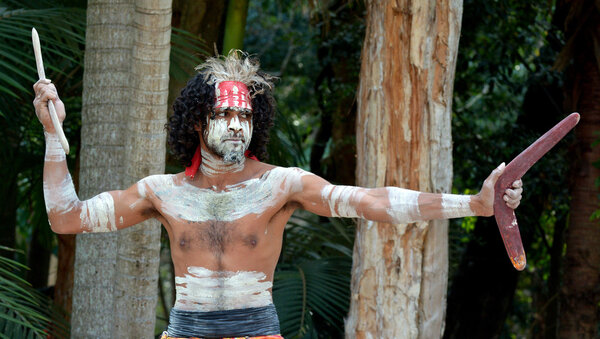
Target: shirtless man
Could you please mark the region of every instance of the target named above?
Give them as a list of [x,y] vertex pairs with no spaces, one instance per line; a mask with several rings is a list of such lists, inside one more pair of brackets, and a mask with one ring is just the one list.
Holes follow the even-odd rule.
[[[126,190],[105,192],[85,201],[78,200],[67,168],[65,157],[48,114],[47,101],[53,100],[61,122],[65,117],[65,111],[54,87],[48,80],[40,80],[34,85],[36,114],[45,128],[46,150],[44,170],[44,193],[49,220],[55,233],[105,232],[119,230],[153,217],[163,224],[169,235],[176,278],[176,301],[171,313],[169,326],[162,338],[187,337],[217,337],[268,336],[279,339],[279,322],[272,302],[271,289],[275,267],[280,253],[285,225],[295,209],[301,208],[322,216],[361,218],[386,223],[401,224],[424,220],[473,216],[491,216],[493,212],[494,185],[505,165],[496,168],[485,181],[479,194],[471,196],[425,193],[393,187],[371,189],[332,185],[324,179],[298,168],[280,168],[256,160],[265,158],[265,147],[274,112],[274,102],[271,95],[271,77],[258,70],[257,63],[236,52],[225,58],[212,58],[199,67],[199,73],[187,84],[174,104],[174,114],[168,123],[169,143],[173,152],[187,167],[185,172],[172,175],[154,175],[143,179]],[[517,208],[522,190],[520,180],[504,196],[508,206]]]

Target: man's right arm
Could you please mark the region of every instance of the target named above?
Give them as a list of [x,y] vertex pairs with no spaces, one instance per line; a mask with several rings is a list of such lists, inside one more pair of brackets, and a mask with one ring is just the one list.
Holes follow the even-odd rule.
[[126,190],[105,192],[83,202],[78,199],[66,162],[66,157],[50,119],[47,106],[47,100],[53,100],[60,121],[64,120],[65,114],[64,106],[60,100],[53,85],[46,81],[40,80],[33,86],[37,96],[34,101],[37,116],[43,125],[46,142],[46,148],[43,179],[43,187],[47,213],[52,230],[57,233],[105,232],[118,230],[138,223],[150,217],[154,209],[150,200],[138,192],[138,185],[134,185]]

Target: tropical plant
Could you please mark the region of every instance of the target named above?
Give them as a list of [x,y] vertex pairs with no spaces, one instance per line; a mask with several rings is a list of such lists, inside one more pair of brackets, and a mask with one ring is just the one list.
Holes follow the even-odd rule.
[[282,254],[274,277],[273,298],[278,311],[283,337],[296,338],[339,337],[343,334],[343,319],[349,307],[350,275],[352,260],[352,248],[354,240],[354,223],[334,218],[328,219],[298,212],[288,221]]
[[[41,294],[15,272],[28,269],[26,266],[4,256],[0,256],[0,338],[46,338],[50,337],[59,338],[68,337],[68,325],[65,321],[61,311],[54,306],[49,298]],[[14,252],[10,248],[0,247],[2,251]]]

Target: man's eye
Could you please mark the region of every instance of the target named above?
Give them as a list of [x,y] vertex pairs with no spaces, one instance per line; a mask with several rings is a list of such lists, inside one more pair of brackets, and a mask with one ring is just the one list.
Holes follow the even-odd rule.
[[223,111],[223,112],[218,113],[218,116],[221,117],[225,117],[226,116],[226,112]]
[[246,118],[247,116],[247,114],[243,112],[239,115],[243,118]]

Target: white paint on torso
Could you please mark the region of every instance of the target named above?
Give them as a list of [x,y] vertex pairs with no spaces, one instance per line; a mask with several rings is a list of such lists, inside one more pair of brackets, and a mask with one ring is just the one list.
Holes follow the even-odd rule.
[[276,167],[266,172],[259,178],[250,179],[234,185],[226,186],[223,191],[216,191],[212,189],[199,188],[185,181],[180,184],[175,184],[175,175],[157,175],[148,177],[138,182],[138,192],[142,198],[147,197],[149,189],[158,199],[158,210],[165,215],[178,219],[195,222],[203,222],[211,220],[220,221],[234,221],[251,214],[259,216],[266,210],[283,201],[281,197],[286,194],[300,191],[302,187],[301,177],[309,173],[297,168],[284,168]]
[[202,267],[193,266],[188,268],[188,273],[181,277],[175,277],[176,289],[176,301],[174,307],[181,310],[198,311],[214,311],[266,306],[272,303],[272,297],[269,290],[272,286],[272,282],[267,280],[264,272],[248,271],[212,271]]

